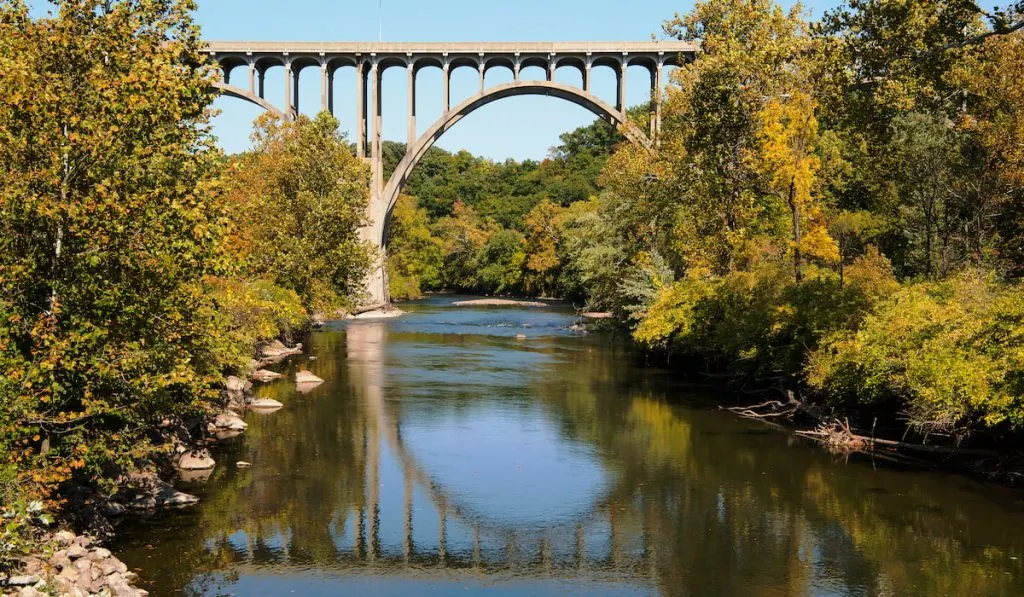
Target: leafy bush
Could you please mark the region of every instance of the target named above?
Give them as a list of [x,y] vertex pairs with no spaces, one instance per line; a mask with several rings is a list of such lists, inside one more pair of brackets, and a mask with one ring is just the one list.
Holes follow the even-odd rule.
[[41,528],[53,524],[51,517],[44,512],[43,501],[27,501],[21,498],[10,502],[2,501],[0,507],[0,572],[9,572],[17,568],[20,564],[19,558],[28,555],[37,549],[41,536]]
[[857,331],[843,331],[829,337],[813,355],[807,368],[809,384],[837,401],[851,405],[865,404],[902,413],[912,426],[925,433],[942,432],[961,438],[977,427],[1021,427],[1024,421],[1024,295],[1020,284],[1009,285],[972,273],[942,281],[906,285],[874,309]]
[[754,270],[701,279],[685,278],[663,289],[654,303],[643,316],[634,332],[635,339],[645,345],[666,347],[674,351],[741,374],[765,376],[795,374],[801,371],[808,354],[824,336],[837,330],[854,329],[874,302],[896,286],[888,262],[872,251],[848,267],[844,283],[830,270],[808,268],[808,278],[800,283],[794,282],[789,264],[780,261],[761,263]]
[[267,280],[221,279],[210,279],[211,296],[218,307],[218,322],[223,332],[219,346],[219,359],[227,368],[240,369],[250,359],[261,341],[281,337],[288,339],[308,325],[308,314],[295,290],[284,289]]

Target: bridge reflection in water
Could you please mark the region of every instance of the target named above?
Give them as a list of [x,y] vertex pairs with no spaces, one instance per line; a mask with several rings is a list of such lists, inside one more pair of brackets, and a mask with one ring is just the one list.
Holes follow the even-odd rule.
[[[433,570],[445,570],[444,578],[452,579],[451,571],[479,572],[512,569],[517,576],[576,577],[583,571],[599,571],[602,578],[621,576],[633,579],[645,573],[651,549],[646,543],[648,523],[644,517],[639,519],[605,501],[595,502],[593,508],[568,519],[533,526],[485,518],[430,476],[404,442],[395,404],[384,400],[387,324],[362,323],[348,326],[346,337],[346,361],[351,391],[364,411],[362,435],[366,466],[366,500],[349,513],[354,524],[338,542],[351,542],[339,550],[340,561],[358,567],[376,563],[376,568],[404,574],[413,570],[418,577]],[[381,540],[381,526],[395,520],[381,520],[381,468],[382,452],[399,468],[402,481],[401,535],[390,533],[391,543]],[[432,540],[414,538],[421,523]],[[396,519],[400,512],[394,511],[383,514]]]
[[251,470],[221,465],[201,492],[200,508],[127,528],[119,551],[155,594],[213,594],[338,593],[405,593],[501,590],[504,594],[596,593],[686,595],[1024,595],[1024,517],[1015,495],[950,478],[847,463],[794,438],[707,408],[672,405],[666,396],[686,393],[656,371],[636,368],[616,342],[602,336],[570,337],[566,316],[539,312],[453,312],[428,304],[407,320],[355,323],[311,338],[316,360],[302,363],[328,382],[304,396],[282,381],[259,390],[287,404],[278,414],[252,418],[246,436],[217,456],[220,462],[253,461]]

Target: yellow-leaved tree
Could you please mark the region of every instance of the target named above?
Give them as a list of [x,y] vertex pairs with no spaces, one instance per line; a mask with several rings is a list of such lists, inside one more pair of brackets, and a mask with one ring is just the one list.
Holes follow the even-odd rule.
[[830,235],[821,202],[815,193],[816,176],[822,164],[816,153],[815,143],[818,137],[818,122],[815,116],[816,102],[805,89],[795,89],[790,93],[770,99],[759,115],[760,127],[756,152],[750,156],[766,180],[766,186],[772,194],[785,202],[789,209],[792,235],[791,249],[796,282],[803,280],[804,257],[816,258],[829,263],[838,263],[840,256],[838,244]]

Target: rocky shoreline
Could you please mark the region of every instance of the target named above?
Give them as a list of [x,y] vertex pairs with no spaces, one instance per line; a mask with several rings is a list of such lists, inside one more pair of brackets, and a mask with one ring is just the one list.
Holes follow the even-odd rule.
[[5,595],[15,595],[19,597],[41,597],[54,594],[81,597],[92,595],[108,595],[114,597],[145,597],[148,592],[132,585],[138,580],[137,575],[107,549],[99,546],[95,538],[66,531],[60,531],[50,536],[47,542],[54,550],[48,557],[44,554],[26,558],[23,570],[17,575],[6,578],[0,577],[0,583]]
[[[241,415],[249,411],[272,412],[283,407],[279,401],[255,398],[252,385],[282,379],[284,375],[267,369],[303,352],[302,343],[287,346],[277,339],[259,349],[259,358],[250,361],[245,378],[230,376],[224,380],[222,407],[193,421],[162,420],[153,432],[163,441],[174,445],[172,453],[155,461],[145,460],[136,462],[135,469],[117,477],[118,492],[108,496],[88,488],[79,488],[70,508],[78,526],[96,529],[95,533],[78,535],[66,529],[44,537],[41,553],[25,557],[21,569],[9,576],[0,576],[0,596],[34,597],[45,595],[135,597],[146,596],[148,592],[133,585],[138,579],[137,575],[107,549],[101,546],[102,540],[114,535],[110,519],[164,509],[189,507],[200,501],[196,496],[177,490],[169,479],[196,481],[208,478],[217,464],[210,454],[210,448],[218,442],[240,436],[248,427]],[[299,371],[295,383],[304,388],[312,388],[324,381],[306,371]],[[249,466],[240,462],[236,466]]]

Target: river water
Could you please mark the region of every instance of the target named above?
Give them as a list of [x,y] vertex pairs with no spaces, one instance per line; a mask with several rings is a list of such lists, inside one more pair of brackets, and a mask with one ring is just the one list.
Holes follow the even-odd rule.
[[567,309],[457,308],[448,295],[403,306],[410,314],[398,320],[336,323],[310,337],[309,353],[280,369],[307,368],[327,382],[302,393],[287,379],[258,388],[259,395],[279,399],[286,407],[270,415],[249,414],[247,433],[218,449],[218,466],[207,481],[183,486],[204,499],[198,507],[125,524],[117,551],[154,595],[543,595],[1024,596],[1024,502],[1021,495],[964,480],[833,456],[797,437],[717,410],[710,398],[673,381],[666,372],[645,367],[619,338],[571,331],[573,317]]

